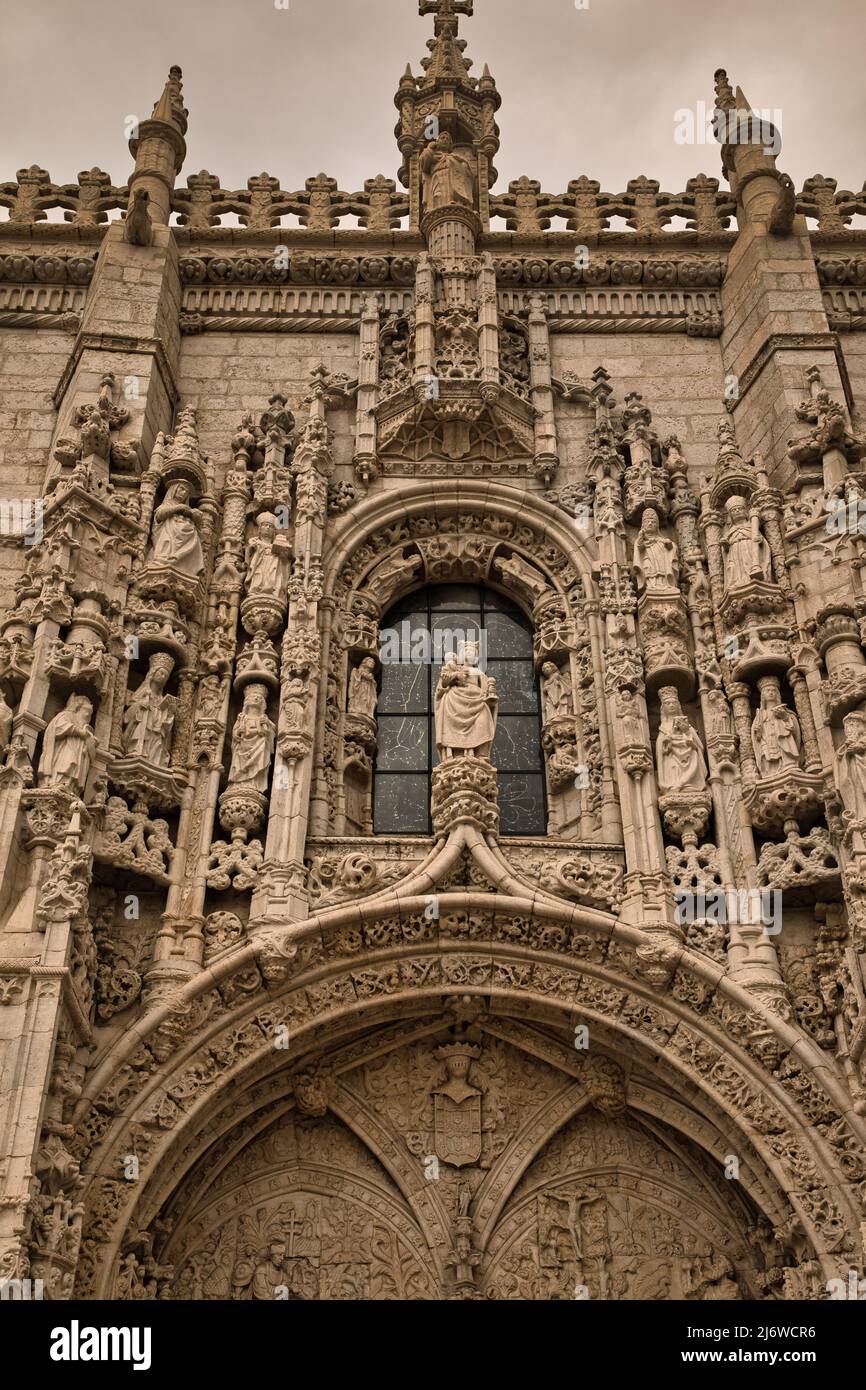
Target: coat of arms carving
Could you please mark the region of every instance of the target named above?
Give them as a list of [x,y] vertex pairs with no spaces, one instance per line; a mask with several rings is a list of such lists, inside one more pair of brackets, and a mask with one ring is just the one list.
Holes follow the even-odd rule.
[[434,1151],[440,1160],[456,1168],[476,1163],[480,1159],[482,1147],[481,1104],[482,1091],[468,1082],[470,1066],[480,1055],[481,1047],[475,1044],[458,1042],[444,1045],[436,1050],[436,1057],[446,1065],[447,1077],[445,1083],[433,1092],[434,1108]]

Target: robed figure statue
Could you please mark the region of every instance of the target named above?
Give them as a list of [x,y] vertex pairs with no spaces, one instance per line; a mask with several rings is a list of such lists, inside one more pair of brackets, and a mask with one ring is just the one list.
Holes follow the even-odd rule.
[[459,657],[450,651],[443,667],[435,694],[435,736],[438,755],[442,760],[468,754],[488,758],[495,735],[498,702],[495,681],[478,667],[478,648],[476,643],[466,642],[460,644]]

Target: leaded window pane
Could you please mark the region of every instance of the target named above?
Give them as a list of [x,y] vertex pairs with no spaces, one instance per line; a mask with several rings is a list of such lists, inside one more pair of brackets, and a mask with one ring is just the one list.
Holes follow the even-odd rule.
[[496,680],[500,716],[515,714],[537,715],[538,705],[538,694],[534,671],[531,662],[523,661],[494,661],[487,661],[486,674]]
[[403,713],[428,713],[429,680],[428,669],[425,664],[387,664],[382,667],[381,692],[378,707],[380,715]]
[[418,774],[378,774],[375,780],[373,822],[375,834],[425,834],[429,832],[429,774],[425,772]]
[[507,772],[537,771],[541,765],[538,745],[538,718],[517,716],[501,716],[498,721],[491,759],[498,771]]
[[378,739],[377,768],[384,772],[411,772],[427,770],[429,764],[429,718],[425,715],[395,716],[383,716],[378,721]]
[[546,836],[546,818],[544,800],[544,780],[541,774],[500,773],[498,779],[501,833],[506,836]]

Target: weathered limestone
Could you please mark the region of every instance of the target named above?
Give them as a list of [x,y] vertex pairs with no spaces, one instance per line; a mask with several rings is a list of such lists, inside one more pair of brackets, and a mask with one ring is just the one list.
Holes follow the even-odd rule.
[[866,601],[862,588],[866,375],[862,200],[816,175],[798,195],[723,72],[716,75],[723,139],[728,190],[701,174],[678,196],[641,177],[614,195],[584,176],[553,196],[528,176],[494,192],[499,94],[488,70],[473,79],[458,25],[473,0],[420,0],[435,27],[421,75],[405,71],[396,96],[402,186],[380,174],[353,194],[320,174],[292,193],[266,172],[234,192],[203,170],[178,189],[187,126],[178,68],[133,138],[127,186],[96,169],[60,189],[37,164],[0,189],[0,501],[41,501],[37,526],[0,539],[0,1278],[38,1276],[49,1298],[559,1299],[814,1298],[863,1259],[866,1108]]

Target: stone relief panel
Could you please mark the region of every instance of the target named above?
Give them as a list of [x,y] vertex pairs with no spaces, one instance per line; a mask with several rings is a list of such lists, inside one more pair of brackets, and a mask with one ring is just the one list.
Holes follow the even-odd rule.
[[550,1141],[518,1184],[492,1234],[483,1285],[487,1298],[506,1300],[556,1300],[581,1298],[615,1300],[733,1300],[752,1297],[737,1258],[747,1247],[741,1212],[727,1210],[695,1173],[691,1163],[672,1153],[633,1117],[616,1120],[588,1112],[576,1117]]
[[200,1178],[206,1193],[192,1219],[182,1220],[162,1259],[174,1270],[168,1296],[181,1300],[312,1300],[327,1301],[432,1299],[439,1296],[422,1233],[392,1181],[364,1145],[334,1117],[304,1118],[289,1113],[229,1161],[213,1182],[208,1161]]

